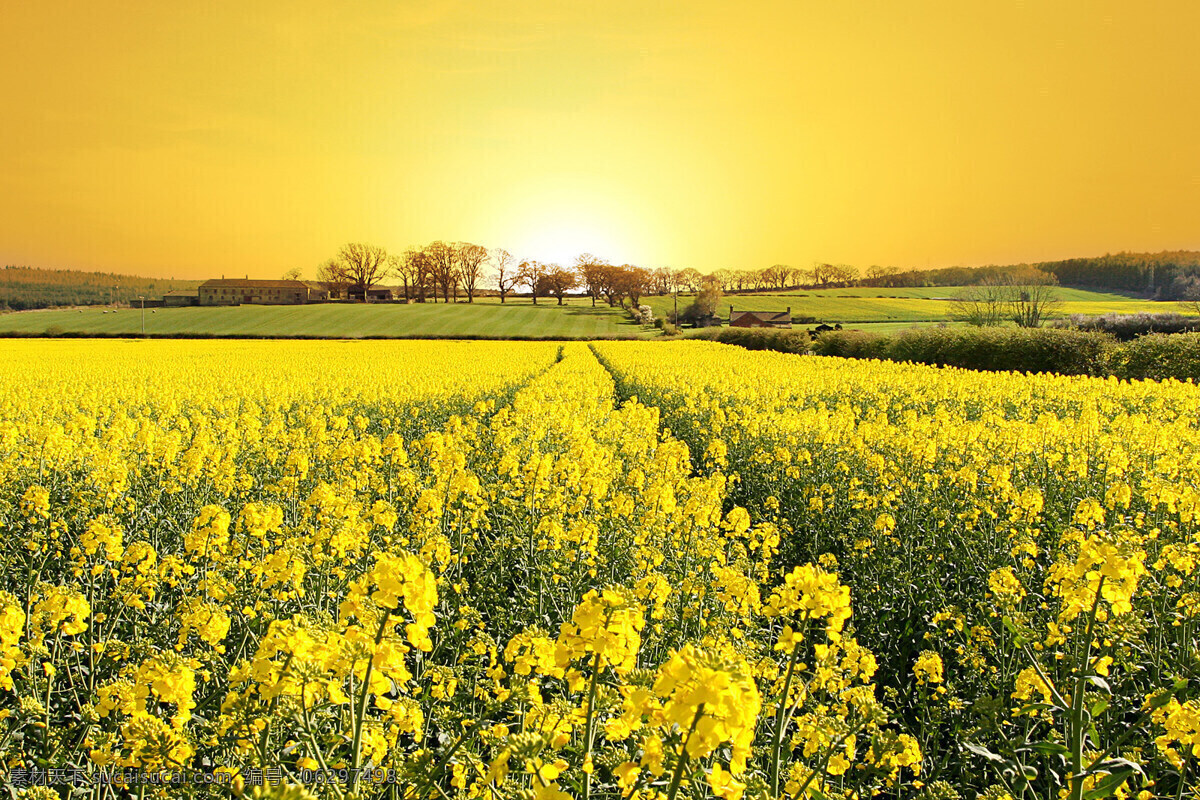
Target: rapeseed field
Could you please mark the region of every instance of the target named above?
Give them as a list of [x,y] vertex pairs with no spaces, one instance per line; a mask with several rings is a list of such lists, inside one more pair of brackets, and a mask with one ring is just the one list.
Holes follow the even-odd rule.
[[746,351],[714,343],[43,341],[0,343],[0,755],[14,794],[27,797],[256,797],[727,800],[751,798],[990,800],[1194,797],[1200,717],[1196,624],[1200,608],[1200,388],[1190,384],[994,374]]

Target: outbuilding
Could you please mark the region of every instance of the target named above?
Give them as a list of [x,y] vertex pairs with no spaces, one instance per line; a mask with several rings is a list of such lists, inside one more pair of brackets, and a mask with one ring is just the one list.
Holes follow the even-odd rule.
[[792,318],[790,306],[784,312],[756,311],[736,311],[730,305],[730,326],[752,328],[756,327],[775,328],[792,328]]

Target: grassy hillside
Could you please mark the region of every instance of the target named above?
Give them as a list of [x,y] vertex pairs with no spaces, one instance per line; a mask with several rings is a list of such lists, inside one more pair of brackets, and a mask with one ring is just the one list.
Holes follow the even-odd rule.
[[43,269],[30,267],[7,266],[0,271],[0,309],[9,308],[17,310],[79,305],[99,305],[114,302],[131,302],[139,296],[159,299],[165,291],[197,288],[202,281],[178,281],[109,273]]
[[[362,337],[495,337],[500,338],[649,336],[656,334],[630,322],[620,309],[592,308],[588,300],[575,298],[562,307],[544,299],[535,308],[527,298],[512,298],[502,306],[495,298],[482,298],[474,304],[389,304],[373,305],[331,304],[300,306],[247,306],[228,308],[177,308],[146,310],[146,334],[159,335]],[[840,289],[727,296],[718,309],[721,316],[727,316],[730,303],[738,310],[782,310],[790,305],[794,318],[811,317],[821,322],[890,331],[914,325],[951,321],[953,287],[903,289]],[[142,331],[140,309],[106,310],[91,308],[79,310],[43,310],[0,315],[0,333],[39,334],[50,328],[65,334],[136,335]],[[1062,288],[1062,314],[1176,310],[1174,304],[1143,300],[1117,293]],[[644,298],[660,317],[672,310],[672,297]],[[681,311],[692,299],[680,296]]]
[[[652,335],[633,322],[619,309],[595,308],[579,303],[562,307],[524,302],[507,303],[392,305],[329,304],[300,306],[245,306],[226,308],[166,308],[145,311],[145,332],[149,335],[278,336],[303,336],[341,338],[378,337],[493,337],[504,338],[573,337],[579,338]],[[109,335],[138,335],[141,331],[142,313],[138,308],[109,311],[88,309],[32,311],[0,315],[0,333],[41,333],[53,328],[54,332]]]
[[[953,317],[952,297],[963,287],[927,287],[923,288],[851,288],[726,295],[718,308],[718,314],[727,318],[730,304],[737,310],[764,311],[781,311],[790,306],[794,318],[810,317],[820,322],[849,324],[854,323],[902,323],[950,321]],[[1057,291],[1063,302],[1058,311],[1060,315],[1149,312],[1177,310],[1174,304],[1146,300],[1117,292],[1063,287]],[[643,300],[660,316],[669,313],[673,307],[672,297],[651,297]],[[681,311],[692,301],[691,297],[679,296],[679,307]]]

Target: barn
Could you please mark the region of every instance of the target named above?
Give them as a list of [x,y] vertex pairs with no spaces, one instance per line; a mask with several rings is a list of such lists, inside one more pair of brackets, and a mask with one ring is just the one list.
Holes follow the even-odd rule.
[[735,327],[758,328],[792,328],[791,307],[781,312],[761,311],[736,311],[730,305],[730,326]]

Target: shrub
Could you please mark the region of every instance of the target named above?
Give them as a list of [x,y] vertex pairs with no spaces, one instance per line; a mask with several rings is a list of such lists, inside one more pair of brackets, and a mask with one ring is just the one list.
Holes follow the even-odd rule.
[[1200,331],[1200,317],[1191,317],[1172,312],[1154,313],[1139,312],[1132,314],[1121,314],[1113,313],[1096,316],[1080,315],[1073,315],[1067,320],[1056,321],[1054,327],[1103,332],[1111,334],[1121,341],[1129,341],[1137,337],[1153,333],[1171,334]]
[[787,329],[741,328],[725,327],[708,329],[701,333],[695,334],[694,338],[701,338],[738,346],[751,350],[768,350],[787,353],[802,354],[810,351],[810,338],[807,332]]
[[813,349],[816,354],[849,358],[864,358],[887,359],[890,340],[882,335],[856,330],[835,330],[819,334],[814,342]]
[[1107,374],[1107,359],[1113,343],[1111,337],[1100,333],[1063,330],[1021,328],[915,328],[891,337],[857,331],[833,331],[820,335],[813,349],[817,354],[855,358],[874,358],[980,370],[1099,375]]
[[1175,335],[1153,334],[1142,336],[1118,348],[1112,357],[1111,372],[1117,377],[1131,379],[1174,379],[1200,381],[1200,333],[1185,333]]

